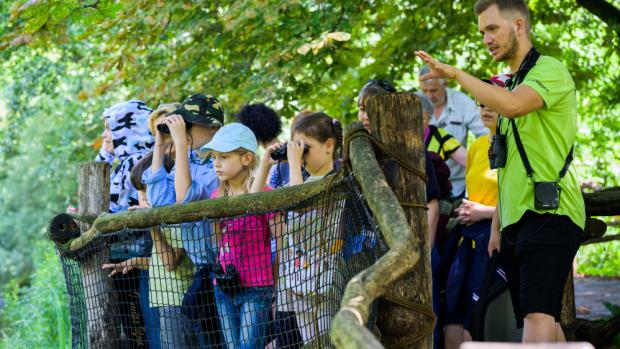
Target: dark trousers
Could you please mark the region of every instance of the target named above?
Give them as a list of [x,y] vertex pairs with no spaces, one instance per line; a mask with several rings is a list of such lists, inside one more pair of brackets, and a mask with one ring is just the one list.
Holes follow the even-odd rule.
[[114,319],[115,324],[119,329],[118,333],[125,334],[119,340],[122,344],[117,347],[132,348],[147,348],[147,342],[143,316],[140,301],[140,270],[134,269],[125,274],[119,273],[115,274],[111,279],[113,293],[112,298],[115,310]]
[[295,312],[289,311],[276,311],[275,316],[274,330],[276,339],[277,348],[297,349],[302,347],[303,341],[300,333],[296,319]]

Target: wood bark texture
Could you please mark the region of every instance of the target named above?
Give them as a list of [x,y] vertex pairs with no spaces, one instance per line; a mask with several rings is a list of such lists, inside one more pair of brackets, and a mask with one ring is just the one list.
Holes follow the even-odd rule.
[[[374,265],[359,273],[349,281],[342,299],[340,310],[333,319],[330,334],[331,342],[338,348],[383,348],[376,334],[370,331],[366,326],[368,322],[371,304],[379,297],[387,293],[397,281],[403,278],[419,260],[419,248],[414,242],[413,235],[407,217],[398,200],[388,183],[376,158],[374,148],[369,138],[363,136],[351,140],[349,155],[353,170],[384,237],[390,249],[387,253],[378,260]],[[347,128],[347,135],[365,132],[362,123],[356,123]]]
[[[119,320],[113,317],[112,295],[107,272],[101,269],[102,264],[109,261],[109,248],[87,250],[80,259],[80,269],[85,297],[87,316],[87,335],[89,348],[111,348],[120,335],[117,330],[116,322]],[[78,196],[79,194],[78,214],[83,215],[98,215],[108,211],[110,195],[110,175],[109,164],[105,163],[90,162],[80,165]],[[79,222],[81,231],[87,231],[90,227],[89,223]]]
[[[410,265],[411,270],[402,281],[395,284],[380,303],[377,323],[382,334],[382,341],[386,347],[433,348],[432,332],[414,343],[415,335],[427,329],[434,322],[426,316],[410,309],[402,304],[415,304],[432,308],[432,284],[430,264],[430,248],[426,210],[408,206],[407,204],[426,205],[426,184],[419,176],[405,168],[401,163],[399,184],[395,191],[396,196],[401,203],[406,203],[403,207],[413,234],[410,238],[414,245],[418,247],[421,259],[415,264]],[[375,139],[407,165],[425,173],[425,161],[422,124],[422,113],[418,97],[411,93],[400,93],[376,96],[369,98],[366,108],[370,123],[371,133]]]
[[287,207],[293,202],[299,202],[314,197],[327,190],[332,185],[337,185],[339,178],[328,177],[324,179],[292,187],[287,187],[276,190],[252,194],[246,194],[237,196],[191,202],[186,204],[177,204],[148,209],[121,212],[114,214],[104,213],[99,215],[90,228],[78,238],[72,240],[65,244],[57,244],[58,248],[64,251],[74,252],[84,248],[94,239],[102,235],[116,232],[124,228],[133,229],[138,229],[155,227],[161,224],[175,224],[202,220],[205,217],[214,219],[244,214],[248,212],[267,212]]

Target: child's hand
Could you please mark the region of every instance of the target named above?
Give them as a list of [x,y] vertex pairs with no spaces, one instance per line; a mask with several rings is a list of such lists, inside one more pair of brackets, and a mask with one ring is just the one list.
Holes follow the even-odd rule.
[[164,123],[168,125],[170,133],[172,140],[176,147],[187,145],[186,123],[185,122],[181,115],[173,114],[165,118]]
[[287,147],[287,156],[289,163],[292,163],[296,165],[301,165],[304,152],[305,145],[303,141],[289,141]]
[[278,163],[278,161],[273,160],[271,156],[272,153],[278,149],[279,149],[285,144],[281,143],[276,143],[266,148],[262,159],[261,160],[261,164],[265,165],[269,165],[269,167],[274,164]]
[[122,272],[122,274],[126,274],[131,270],[135,267],[134,266],[130,259],[119,263],[102,264],[102,269],[113,269],[107,277],[111,277],[117,273]]
[[488,218],[484,216],[484,210],[485,206],[475,202],[464,199],[462,204],[455,210],[458,215],[457,220],[462,224],[466,225],[470,225],[479,221]]
[[166,118],[164,117],[159,117],[155,122],[155,146],[163,146],[167,145],[170,141],[170,136],[167,134],[160,132],[157,126],[164,123]]
[[145,206],[141,204],[137,205],[136,205],[128,207],[128,211],[132,211],[136,210],[147,209],[151,207],[149,206]]

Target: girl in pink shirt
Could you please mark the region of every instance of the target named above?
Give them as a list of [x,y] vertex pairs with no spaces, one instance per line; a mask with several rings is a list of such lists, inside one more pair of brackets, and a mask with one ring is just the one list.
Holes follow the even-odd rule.
[[[274,214],[260,214],[223,219],[216,224],[215,235],[219,252],[215,269],[215,298],[222,330],[229,349],[246,348],[265,348],[273,293],[274,277],[274,267],[271,261],[270,241],[275,234]],[[258,161],[256,155],[257,141],[251,130],[242,124],[232,123],[221,128],[203,149],[212,153],[215,171],[221,186],[211,194],[212,198],[242,195],[251,192],[252,172]]]

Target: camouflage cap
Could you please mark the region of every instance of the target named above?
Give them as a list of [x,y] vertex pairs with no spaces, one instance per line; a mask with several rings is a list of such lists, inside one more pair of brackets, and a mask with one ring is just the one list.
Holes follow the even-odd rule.
[[222,126],[224,122],[224,111],[218,99],[211,95],[199,94],[193,94],[185,99],[181,107],[172,113],[181,115],[185,121],[194,124],[206,126]]

